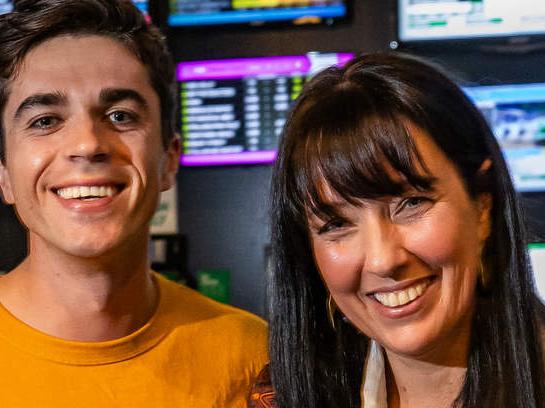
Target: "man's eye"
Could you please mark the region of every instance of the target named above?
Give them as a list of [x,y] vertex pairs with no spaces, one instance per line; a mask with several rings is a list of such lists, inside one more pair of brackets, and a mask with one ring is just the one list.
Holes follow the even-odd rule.
[[42,129],[48,129],[52,127],[53,127],[59,123],[59,119],[55,117],[51,116],[46,116],[39,118],[31,123],[31,128]]
[[134,115],[124,111],[115,111],[113,112],[108,114],[108,117],[110,121],[114,124],[125,124],[132,123],[135,119]]

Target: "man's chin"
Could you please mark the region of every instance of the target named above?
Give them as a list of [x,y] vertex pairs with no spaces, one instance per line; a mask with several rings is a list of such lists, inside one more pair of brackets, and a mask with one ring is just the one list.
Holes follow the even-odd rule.
[[116,249],[119,248],[120,239],[109,239],[103,236],[94,237],[85,235],[72,239],[68,237],[58,243],[57,248],[60,252],[72,257],[88,259],[106,257],[116,252]]
[[67,248],[65,248],[65,253],[70,256],[85,259],[94,259],[104,257],[106,257],[114,252],[115,246],[103,245],[98,246],[96,245],[78,245],[78,246]]

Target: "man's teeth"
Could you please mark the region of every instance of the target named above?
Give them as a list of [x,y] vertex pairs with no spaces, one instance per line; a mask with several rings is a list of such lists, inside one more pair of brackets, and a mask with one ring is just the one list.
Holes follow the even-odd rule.
[[421,295],[429,284],[430,282],[426,281],[410,287],[403,290],[392,292],[384,292],[380,293],[378,292],[373,295],[377,301],[386,306],[391,307],[395,307],[404,305],[412,301]]
[[93,198],[111,197],[115,195],[116,189],[111,186],[72,186],[74,187],[69,187],[58,189],[57,192],[58,195],[65,199]]

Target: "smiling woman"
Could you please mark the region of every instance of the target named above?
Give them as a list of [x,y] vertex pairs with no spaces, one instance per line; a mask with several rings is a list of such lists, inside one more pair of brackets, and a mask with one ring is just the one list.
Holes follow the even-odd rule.
[[540,331],[543,324],[542,306],[537,299],[528,270],[523,228],[513,188],[496,140],[477,110],[445,75],[425,62],[407,56],[382,54],[359,57],[343,68],[331,68],[316,76],[305,88],[288,120],[273,179],[273,239],[276,263],[271,284],[271,375],[279,407],[542,407],[544,392]]

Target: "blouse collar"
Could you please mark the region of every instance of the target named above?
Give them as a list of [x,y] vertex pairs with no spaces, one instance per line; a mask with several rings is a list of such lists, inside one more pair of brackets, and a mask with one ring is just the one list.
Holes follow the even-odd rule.
[[385,365],[383,349],[375,340],[371,339],[369,345],[365,362],[363,379],[361,389],[361,394],[362,408],[387,408],[386,376],[385,375]]

